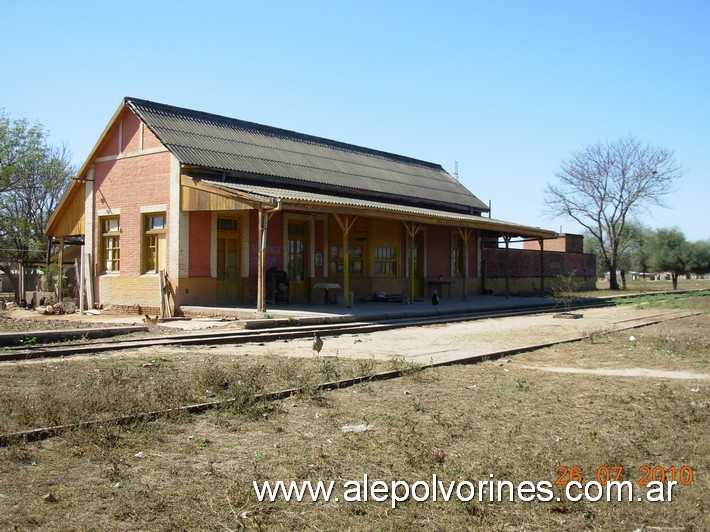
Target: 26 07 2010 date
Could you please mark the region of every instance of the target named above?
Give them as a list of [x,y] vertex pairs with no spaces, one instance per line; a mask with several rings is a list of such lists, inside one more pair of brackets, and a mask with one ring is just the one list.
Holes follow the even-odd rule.
[[[637,483],[643,486],[647,486],[649,482],[677,482],[683,485],[688,485],[692,483],[695,475],[692,467],[686,465],[679,467],[673,466],[666,468],[659,465],[653,466],[643,465],[638,468],[639,476]],[[577,482],[582,483],[584,479],[584,474],[583,469],[579,466],[569,466],[559,465],[555,470],[557,477],[554,485],[565,485],[571,482]],[[624,472],[625,468],[617,465],[611,466],[602,465],[596,468],[595,474],[596,474],[595,480],[601,484],[616,481],[620,481]]]

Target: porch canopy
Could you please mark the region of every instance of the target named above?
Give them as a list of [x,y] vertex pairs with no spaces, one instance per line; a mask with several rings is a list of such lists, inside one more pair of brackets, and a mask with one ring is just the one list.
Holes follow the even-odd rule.
[[207,200],[206,196],[219,197],[226,208],[231,199],[231,208],[251,208],[259,210],[259,263],[257,308],[265,311],[265,265],[266,219],[270,213],[282,210],[301,212],[334,214],[343,232],[344,251],[345,255],[344,284],[345,306],[349,305],[348,233],[356,217],[361,216],[402,221],[412,240],[423,224],[443,225],[457,227],[466,243],[473,229],[484,231],[489,235],[504,238],[507,248],[512,238],[535,239],[541,241],[558,236],[556,232],[476,215],[444,211],[402,204],[371,200],[355,197],[250,184],[197,179],[183,176],[182,183],[184,193],[182,206],[183,210],[199,209],[202,204],[215,202]]

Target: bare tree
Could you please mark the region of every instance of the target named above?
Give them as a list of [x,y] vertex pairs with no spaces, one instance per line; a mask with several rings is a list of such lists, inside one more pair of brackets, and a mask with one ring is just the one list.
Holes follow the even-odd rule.
[[588,145],[563,162],[556,174],[559,184],[548,184],[545,201],[549,213],[555,216],[564,215],[574,220],[584,227],[595,241],[603,263],[610,274],[610,289],[619,290],[616,274],[622,252],[625,247],[624,239],[628,237],[627,222],[642,209],[652,206],[664,206],[662,198],[672,191],[674,183],[685,172],[674,159],[673,152],[642,143],[633,136],[615,141]]

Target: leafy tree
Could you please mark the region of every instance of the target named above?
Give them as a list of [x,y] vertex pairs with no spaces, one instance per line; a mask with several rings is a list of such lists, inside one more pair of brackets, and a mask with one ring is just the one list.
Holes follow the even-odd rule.
[[[648,268],[647,250],[645,248],[644,243],[651,230],[636,221],[626,223],[619,248],[617,265],[622,285],[622,289],[626,290],[626,273],[629,271],[636,271],[645,272]],[[584,238],[585,253],[595,253],[597,260],[597,271],[600,272],[606,271],[607,267],[599,241],[588,231],[585,231]]]
[[658,229],[649,240],[650,262],[653,268],[659,271],[667,272],[671,272],[673,290],[677,289],[678,276],[687,272],[691,262],[691,246],[686,240],[684,235],[679,229]]
[[645,277],[645,273],[651,270],[650,261],[650,240],[654,236],[654,231],[646,227],[642,227],[636,236],[635,241],[635,245],[632,250],[631,257],[631,269],[638,271]]
[[619,289],[616,273],[619,268],[630,233],[626,224],[642,209],[654,205],[663,206],[662,198],[671,191],[674,183],[684,172],[675,160],[671,151],[644,144],[631,136],[616,141],[587,145],[563,162],[556,174],[559,184],[547,184],[545,201],[549,213],[556,216],[563,215],[575,220],[586,229],[596,243],[603,265],[610,273],[610,289]]
[[66,147],[52,147],[48,141],[48,134],[40,124],[29,124],[26,119],[11,120],[5,110],[0,110],[0,268],[8,277],[17,293],[17,261],[40,259],[46,254],[47,246],[43,232],[47,219],[58,203],[74,172],[70,161],[71,157]]
[[690,254],[688,266],[688,271],[700,275],[704,275],[710,272],[710,240],[703,241],[698,241],[690,244]]
[[626,273],[631,270],[645,271],[645,266],[646,259],[644,255],[644,238],[649,230],[640,224],[635,222],[627,222],[620,237],[617,266],[619,271],[622,283],[622,289],[626,290]]

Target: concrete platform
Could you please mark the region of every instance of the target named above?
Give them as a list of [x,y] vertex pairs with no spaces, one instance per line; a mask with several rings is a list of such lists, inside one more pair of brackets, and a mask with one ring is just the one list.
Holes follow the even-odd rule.
[[189,317],[216,318],[237,320],[246,328],[264,328],[288,325],[309,325],[321,323],[332,323],[358,321],[374,321],[414,317],[441,316],[453,314],[479,313],[494,310],[513,310],[544,306],[554,308],[556,303],[548,298],[534,297],[470,296],[465,301],[459,298],[442,298],[438,305],[432,305],[430,301],[417,301],[407,305],[395,302],[357,302],[350,307],[333,304],[314,305],[310,304],[295,304],[270,306],[264,313],[248,308],[182,306],[182,312]]
[[[286,326],[310,325],[326,323],[368,322],[414,317],[419,318],[442,316],[454,314],[474,315],[503,310],[516,311],[534,308],[543,311],[563,310],[562,306],[549,298],[530,296],[510,296],[481,295],[468,297],[465,301],[458,297],[443,297],[438,305],[432,305],[430,301],[416,301],[410,305],[394,302],[357,302],[349,308],[335,304],[284,304],[269,306],[265,312],[257,312],[254,307],[228,307],[182,306],[186,317],[167,319],[159,323],[160,327],[186,331],[197,331],[207,329],[262,329]],[[10,317],[17,320],[46,321],[54,332],[62,328],[61,321],[75,322],[72,328],[84,326],[114,328],[135,325],[145,326],[144,316],[112,312],[110,307],[94,315],[81,313],[45,316],[30,310],[18,308],[9,311]],[[627,298],[638,294],[623,293],[624,295],[582,299],[578,301],[589,301],[601,304],[611,304],[611,300]],[[37,326],[30,329],[36,332]]]
[[[376,322],[390,319],[484,313],[489,311],[507,309],[511,311],[544,306],[551,309],[555,308],[555,302],[549,298],[533,297],[469,296],[465,302],[459,298],[442,298],[436,307],[429,301],[417,301],[408,305],[391,302],[357,302],[349,308],[335,304],[285,304],[269,306],[265,312],[257,312],[255,308],[237,307],[182,306],[185,317],[162,320],[158,323],[159,327],[189,332],[210,329],[266,329],[275,327],[354,322]],[[8,313],[15,320],[47,323],[47,332],[41,334],[44,341],[55,341],[79,337],[84,334],[82,326],[103,328],[107,331],[117,329],[123,333],[125,327],[136,326],[145,326],[144,316],[113,312],[109,307],[95,314],[78,313],[59,315],[43,315],[31,310],[15,308]],[[63,332],[62,322],[71,322],[67,332]],[[32,335],[38,337],[38,327],[31,327]],[[16,331],[22,337],[26,336],[26,331]]]

